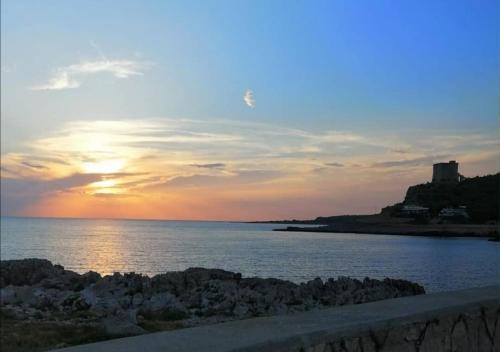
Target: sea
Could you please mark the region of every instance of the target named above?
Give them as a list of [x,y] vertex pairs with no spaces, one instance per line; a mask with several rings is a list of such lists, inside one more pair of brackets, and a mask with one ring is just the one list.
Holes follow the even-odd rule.
[[246,277],[274,277],[299,283],[319,277],[323,279],[347,276],[362,279],[366,277],[382,279],[387,277],[414,281],[424,286],[427,292],[445,291],[500,283],[500,243],[485,239],[418,237],[410,236],[292,232],[275,232],[271,231],[286,225],[227,222],[199,221],[115,220],[36,218],[1,217],[0,222],[0,252],[2,260],[27,258],[43,258],[62,265],[67,269],[82,273],[92,270],[104,274],[116,272],[133,272],[151,275],[194,267],[219,268],[241,273]]

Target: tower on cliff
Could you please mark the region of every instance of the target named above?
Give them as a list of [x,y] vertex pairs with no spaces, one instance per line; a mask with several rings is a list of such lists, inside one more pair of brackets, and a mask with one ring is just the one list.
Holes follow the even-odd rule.
[[457,183],[463,180],[464,178],[458,171],[458,163],[454,160],[447,163],[437,163],[433,165],[433,175],[432,182],[442,184],[452,184]]

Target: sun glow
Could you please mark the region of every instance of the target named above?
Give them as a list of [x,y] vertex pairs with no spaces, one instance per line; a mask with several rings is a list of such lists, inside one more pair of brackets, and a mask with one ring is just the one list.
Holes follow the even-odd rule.
[[101,181],[95,182],[91,184],[92,187],[97,188],[112,188],[116,186],[116,182],[113,180],[103,180]]
[[125,164],[125,161],[121,159],[111,159],[109,160],[105,160],[90,162],[83,163],[83,169],[85,173],[96,173],[107,174],[119,172],[121,170],[122,170]]
[[95,182],[94,182],[89,185],[91,195],[92,194],[116,194],[120,193],[121,190],[119,189],[118,184],[115,180],[110,179],[107,179]]

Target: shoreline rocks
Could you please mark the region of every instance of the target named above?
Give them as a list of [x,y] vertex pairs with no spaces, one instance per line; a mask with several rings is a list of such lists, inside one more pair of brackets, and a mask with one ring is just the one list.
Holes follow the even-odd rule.
[[97,324],[111,335],[131,335],[143,333],[150,330],[151,322],[179,322],[181,326],[191,326],[222,321],[268,315],[284,314],[339,305],[364,303],[378,300],[426,293],[422,286],[405,280],[386,279],[382,280],[368,279],[360,280],[344,277],[324,281],[319,278],[300,284],[274,278],[243,278],[240,274],[218,269],[190,268],[184,271],[169,272],[151,277],[134,273],[116,274],[103,276],[92,271],[81,275],[42,259],[1,260],[0,273],[0,307],[3,313],[18,320],[53,321]]

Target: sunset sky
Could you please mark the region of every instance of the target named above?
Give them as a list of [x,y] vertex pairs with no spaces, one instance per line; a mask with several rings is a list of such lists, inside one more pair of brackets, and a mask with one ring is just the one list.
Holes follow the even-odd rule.
[[430,181],[433,162],[457,160],[465,177],[500,172],[500,150],[498,110],[498,44],[499,2],[494,0],[457,1],[130,1],[50,1],[2,0],[1,13],[1,215],[73,217],[240,220],[300,218],[353,213],[374,213],[384,206],[402,200],[408,185]]

